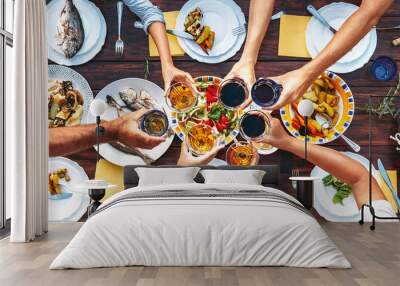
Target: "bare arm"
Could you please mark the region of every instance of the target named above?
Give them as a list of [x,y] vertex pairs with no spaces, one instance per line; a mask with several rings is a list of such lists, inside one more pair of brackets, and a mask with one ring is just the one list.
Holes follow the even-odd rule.
[[373,26],[377,24],[380,18],[393,2],[393,0],[363,0],[359,9],[350,17],[346,21],[328,44],[317,57],[299,69],[290,72],[272,79],[283,85],[283,90],[280,99],[271,109],[277,109],[295,100],[304,93],[311,84],[319,75],[347,53],[352,48],[371,30]]
[[328,44],[316,58],[304,66],[312,80],[316,78],[316,77],[342,57],[350,50],[374,27],[385,12],[393,2],[393,0],[363,0],[359,9],[350,17],[346,21]]
[[[139,130],[138,123],[139,118],[147,111],[144,109],[126,115],[114,120],[106,122],[102,122],[101,124],[105,129],[105,135],[99,137],[99,142],[104,143],[116,141],[119,141],[130,147],[138,147],[147,149],[151,149],[163,142],[165,139],[161,137],[153,137]],[[87,149],[96,144],[96,124],[91,124],[89,125],[85,125],[70,127],[49,128],[49,154],[51,157],[56,156],[69,155]]]
[[251,0],[250,4],[249,17],[247,36],[243,52],[240,61],[236,63],[227,77],[239,77],[244,79],[248,85],[252,85],[255,80],[254,68],[257,61],[259,51],[269,25],[275,0]]
[[247,61],[255,64],[257,60],[258,54],[263,40],[267,31],[270,21],[272,13],[275,0],[251,0],[250,5],[249,15],[248,32],[244,49],[241,58],[241,60]]
[[[51,157],[64,155],[68,155],[82,151],[91,147],[96,144],[96,124],[91,124],[89,125],[85,125],[70,127],[49,128],[49,156]],[[100,143],[108,142],[112,140],[111,131],[110,133],[107,127],[107,136],[102,136]],[[106,124],[102,124],[103,126]]]
[[[332,149],[309,143],[307,157],[309,161],[323,169],[327,172],[352,186],[352,191],[358,207],[361,208],[362,204],[367,203],[369,199],[368,195],[369,185],[369,173],[361,164],[337,151]],[[288,135],[278,119],[273,119],[271,134],[267,137],[266,141],[280,149],[290,152],[302,158],[305,158],[304,142]],[[380,188],[375,179],[372,179],[372,200],[386,200]]]
[[169,66],[173,65],[173,61],[171,56],[170,51],[168,40],[166,33],[166,29],[164,23],[158,22],[153,22],[149,27],[148,31],[149,33],[152,37],[156,44],[157,48],[159,54],[162,67],[162,68],[166,68]]
[[190,74],[178,69],[174,66],[170,51],[163,15],[162,11],[148,0],[123,0],[127,7],[141,19],[144,31],[151,35],[157,47],[159,53],[162,69],[162,73],[164,80],[165,88],[167,90],[172,81],[176,81],[184,83],[193,88],[193,80]]
[[193,85],[194,81],[190,74],[179,69],[174,66],[171,54],[165,26],[162,22],[153,22],[149,27],[148,32],[152,37],[157,47],[159,53],[162,69],[162,74],[164,79],[165,89],[166,91],[174,80],[175,81],[183,83],[190,87],[195,88]]

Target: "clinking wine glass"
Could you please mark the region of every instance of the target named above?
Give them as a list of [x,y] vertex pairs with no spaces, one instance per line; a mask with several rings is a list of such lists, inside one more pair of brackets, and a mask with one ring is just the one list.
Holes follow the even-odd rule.
[[220,85],[218,89],[218,99],[221,104],[226,108],[232,110],[243,108],[245,104],[249,97],[249,92],[246,83],[242,79],[238,78],[228,79],[223,81]]
[[250,110],[243,115],[239,122],[240,128],[240,133],[243,138],[248,141],[257,142],[261,141],[270,133],[271,125],[271,118],[269,114],[259,110]]
[[244,141],[237,141],[230,145],[227,151],[226,156],[226,161],[228,165],[237,166],[248,166],[257,165],[259,160],[259,156],[257,151],[252,142]]
[[275,104],[279,100],[282,88],[282,86],[271,79],[259,78],[253,85],[251,89],[251,97],[254,103],[263,108],[269,107]]
[[188,148],[191,153],[198,156],[203,155],[211,151],[217,144],[217,135],[213,128],[208,125],[201,123],[199,123],[190,128],[185,139]]
[[180,113],[184,113],[189,111],[194,108],[197,102],[198,96],[192,89],[182,83],[173,83],[166,92],[165,96],[167,105],[173,110]]
[[147,112],[140,118],[139,123],[140,129],[144,132],[151,136],[157,136],[161,137],[162,136],[168,131],[169,127],[169,123],[167,115],[163,112],[159,110],[154,109]]

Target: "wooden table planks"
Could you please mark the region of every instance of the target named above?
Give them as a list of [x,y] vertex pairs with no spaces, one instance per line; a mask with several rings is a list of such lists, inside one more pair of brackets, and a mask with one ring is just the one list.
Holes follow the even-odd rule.
[[[127,77],[143,77],[144,60],[148,55],[148,42],[147,37],[142,30],[135,29],[132,24],[138,18],[125,7],[123,17],[122,36],[125,43],[124,57],[116,56],[114,48],[117,35],[116,1],[106,1],[94,0],[93,2],[100,8],[106,20],[107,26],[107,35],[105,44],[102,51],[89,63],[72,68],[83,75],[88,81],[95,95],[110,82]],[[281,74],[302,66],[308,59],[277,57],[279,30],[279,21],[272,21],[268,33],[262,44],[256,69],[257,76],[267,77]],[[371,61],[366,66],[352,73],[340,75],[348,83],[354,94],[356,106],[362,107],[368,100],[368,95],[384,95],[390,87],[395,85],[395,80],[388,82],[380,82],[373,80],[369,72]],[[389,135],[399,128],[391,119],[380,119],[373,124],[373,153],[382,158],[387,168],[400,170],[400,153],[395,151],[395,142],[388,139]],[[223,77],[240,57],[241,51],[231,59],[226,62],[216,65],[208,65],[196,62],[187,56],[173,58],[178,67],[191,73],[193,77],[204,75],[214,75]],[[303,166],[307,170],[312,169],[311,165],[304,166],[303,161],[283,151],[279,151],[272,155],[261,157],[260,164],[280,164],[282,173],[282,189],[291,192],[287,179],[291,167]],[[360,155],[368,156],[368,114],[363,111],[357,110],[352,123],[346,134],[362,146]],[[400,37],[400,30],[378,32],[378,45],[373,58],[384,55],[394,58],[400,67],[400,47],[393,47],[390,42],[395,38]],[[289,14],[307,15],[305,8],[307,4],[313,4],[317,9],[332,2],[327,0],[311,1],[300,0],[294,1],[276,0],[274,12],[282,10]],[[94,177],[96,158],[96,154],[93,148],[68,157],[79,163],[86,171],[90,178]],[[392,26],[399,23],[400,11],[400,1],[395,1],[377,26]],[[171,147],[164,156],[159,159],[155,164],[175,164],[179,153],[180,142],[176,137]],[[162,87],[163,83],[160,68],[159,58],[149,58],[151,75],[149,79]],[[179,10],[185,0],[158,0],[153,2],[159,6],[163,11]],[[327,145],[341,151],[350,150],[343,140],[339,139]],[[237,0],[236,2],[241,6],[247,18],[249,1]],[[219,158],[224,158],[226,152],[220,152]],[[360,5],[359,1],[345,1]]]

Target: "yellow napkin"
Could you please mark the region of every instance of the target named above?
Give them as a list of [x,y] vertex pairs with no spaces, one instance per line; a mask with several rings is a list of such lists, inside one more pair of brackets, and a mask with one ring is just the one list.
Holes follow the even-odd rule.
[[[176,36],[171,35],[167,35],[169,41],[170,51],[172,56],[181,56],[185,55],[183,50],[180,46],[177,40]],[[176,23],[176,17],[178,16],[179,12],[180,11],[174,11],[170,12],[164,12],[164,17],[166,24],[166,28],[169,29],[175,29]],[[151,36],[149,34],[149,53],[150,57],[159,56],[159,54],[155,43]]]
[[279,43],[278,46],[278,55],[281,56],[297,57],[310,58],[310,56],[307,50],[306,45],[305,34],[307,25],[311,17],[307,16],[286,15],[282,15],[280,19]]
[[111,184],[117,185],[117,187],[115,188],[107,189],[106,192],[105,197],[101,200],[103,201],[116,193],[120,192],[124,190],[123,177],[123,167],[115,165],[105,160],[101,159],[97,164],[96,166],[95,179],[104,180]]
[[[380,174],[379,175],[379,181],[378,183],[382,190],[386,199],[387,199],[391,206],[394,212],[397,213],[397,206],[395,202],[395,198],[393,197],[392,193]],[[395,190],[396,195],[397,193],[397,174],[396,170],[387,170],[388,175],[390,179]]]

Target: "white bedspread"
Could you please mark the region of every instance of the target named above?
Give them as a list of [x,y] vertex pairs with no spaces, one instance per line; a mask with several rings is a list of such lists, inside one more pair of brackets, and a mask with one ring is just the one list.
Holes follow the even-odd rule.
[[292,197],[278,190],[259,186],[211,184],[185,184],[185,185],[138,187],[124,191],[107,200],[102,206],[103,210],[96,214],[87,221],[68,245],[51,264],[50,269],[106,267],[135,265],[158,266],[278,266],[350,268],[350,264],[313,217],[290,205],[256,198],[216,198],[210,197],[204,198],[157,198],[121,201],[115,204],[116,200],[133,192],[179,190],[192,190],[204,191],[210,189],[222,191],[243,190],[261,190],[280,195],[295,201]]

